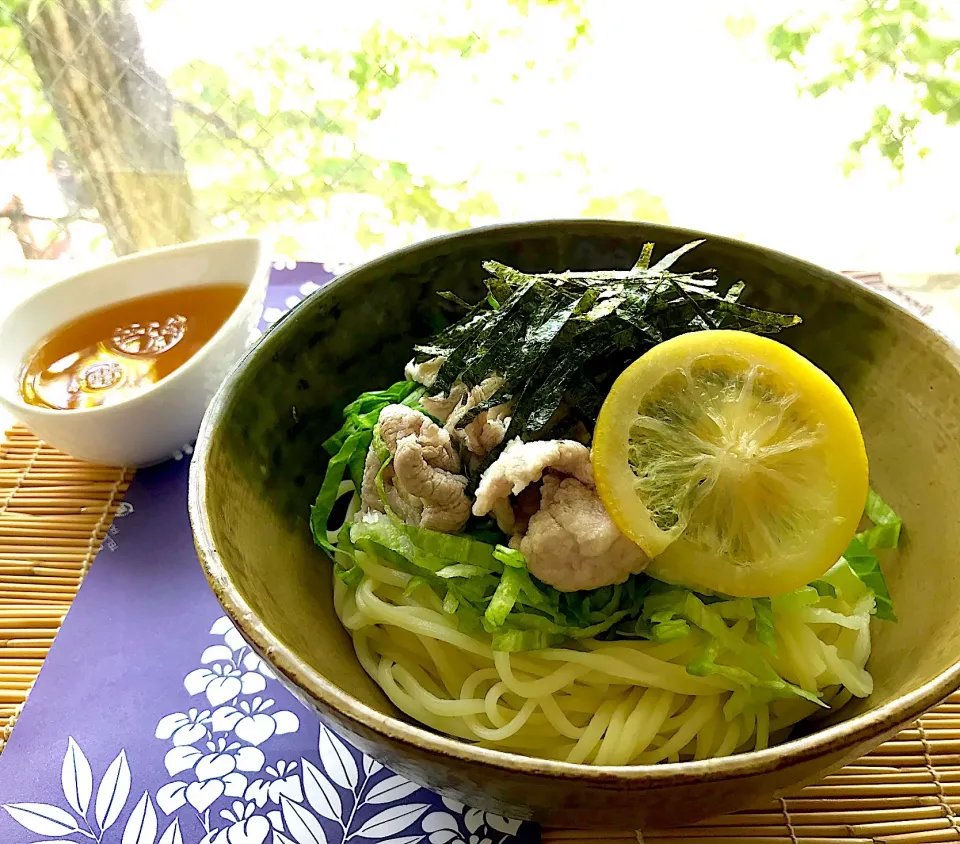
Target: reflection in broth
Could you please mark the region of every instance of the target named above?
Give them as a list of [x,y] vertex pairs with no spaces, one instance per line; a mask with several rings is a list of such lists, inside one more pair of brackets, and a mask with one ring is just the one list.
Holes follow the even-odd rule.
[[87,314],[60,327],[29,356],[23,367],[20,387],[23,400],[36,406],[66,410],[114,404],[148,388],[179,368],[208,342],[239,304],[246,290],[244,285],[224,283],[173,290],[125,301]]

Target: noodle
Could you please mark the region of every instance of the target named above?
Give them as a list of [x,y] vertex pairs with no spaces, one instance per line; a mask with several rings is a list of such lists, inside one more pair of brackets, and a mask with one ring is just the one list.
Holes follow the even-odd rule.
[[[815,704],[797,697],[763,699],[722,675],[694,676],[685,666],[709,638],[696,628],[678,640],[662,643],[639,640],[586,640],[570,646],[515,653],[493,650],[488,633],[463,633],[427,584],[406,592],[411,576],[367,552],[356,552],[363,579],[353,588],[334,577],[334,606],[353,641],[360,662],[399,709],[435,730],[486,746],[572,762],[605,765],[649,764],[690,758],[703,759],[769,746],[791,726],[819,709]],[[829,609],[802,608],[777,613],[777,649],[766,658],[783,678],[838,704],[868,693],[873,682],[864,667],[869,651],[869,601],[862,601],[849,613],[839,601]],[[731,633],[742,634],[744,619],[730,626]]]

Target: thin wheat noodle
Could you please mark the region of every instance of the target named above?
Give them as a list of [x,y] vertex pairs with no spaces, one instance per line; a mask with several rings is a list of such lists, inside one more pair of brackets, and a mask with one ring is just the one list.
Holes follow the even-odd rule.
[[709,758],[713,755],[711,751],[715,743],[716,734],[721,724],[725,725],[725,720],[720,712],[720,717],[714,716],[709,719],[697,732],[694,739],[695,748],[693,756],[694,760],[699,760]]
[[582,736],[586,729],[585,727],[577,727],[570,721],[555,699],[553,695],[548,695],[538,699],[538,703],[542,711],[558,734],[567,738],[578,740]]
[[[352,637],[360,663],[397,707],[426,726],[485,746],[549,758],[603,765],[647,764],[680,759],[715,757],[766,746],[782,737],[789,727],[818,709],[815,704],[793,697],[758,702],[757,693],[718,675],[691,675],[685,666],[713,639],[696,627],[680,639],[663,643],[638,640],[586,640],[571,645],[513,654],[492,650],[490,634],[459,630],[459,615],[445,613],[440,597],[426,583],[405,593],[412,577],[366,552],[354,553],[364,575],[354,588],[337,581],[334,587],[334,606]],[[825,599],[825,613],[778,612],[776,619],[777,650],[758,651],[781,677],[838,704],[863,693],[870,678],[863,666],[869,653],[869,602],[861,601],[840,625],[830,613],[844,614],[849,605]],[[756,644],[744,617],[727,622],[731,636]]]
[[473,697],[480,685],[488,680],[494,682],[498,681],[499,675],[497,671],[493,668],[481,669],[473,672],[464,682],[460,693],[461,697]]
[[714,713],[718,703],[715,696],[698,696],[688,709],[683,723],[672,737],[659,748],[650,752],[638,755],[637,760],[642,764],[648,764],[660,761],[680,752],[694,737],[696,733]]
[[467,725],[478,737],[487,741],[501,741],[514,735],[524,724],[533,712],[537,705],[536,700],[526,700],[522,707],[510,721],[502,727],[495,729],[484,728],[474,716],[467,716],[463,719]]
[[587,653],[569,650],[563,651],[552,649],[542,651],[542,659],[565,660],[589,666],[595,673],[603,673],[615,682],[663,688],[679,694],[718,694],[726,688],[727,684],[712,677],[699,678],[688,674],[683,666],[663,662],[654,672],[640,670],[622,660],[599,652]]
[[[741,743],[741,739],[740,720],[736,718],[726,722],[724,734],[719,745],[714,753],[714,757],[722,757],[727,756],[733,753]],[[765,713],[767,709],[763,706]]]
[[407,669],[394,663],[393,673],[397,681],[411,697],[415,699],[424,708],[437,715],[448,717],[458,717],[483,713],[485,709],[484,701],[475,699],[445,700],[427,691],[421,684],[417,678],[413,677]]
[[499,711],[498,702],[503,693],[507,690],[505,684],[498,682],[491,686],[488,690],[484,698],[484,711],[489,721],[497,728],[503,728],[507,726],[509,720]]
[[418,637],[422,646],[436,667],[439,676],[448,694],[457,695],[468,675],[455,665],[456,660],[448,656],[443,645],[428,637]]
[[572,763],[581,763],[587,760],[601,737],[610,721],[614,709],[617,704],[613,701],[605,701],[591,720],[583,734],[574,747],[567,756],[566,761]]
[[768,746],[769,740],[769,709],[765,706],[761,706],[757,708],[756,723],[756,729],[755,750],[763,750]]
[[571,664],[557,668],[550,674],[535,681],[527,681],[517,678],[513,672],[511,665],[511,654],[503,652],[494,652],[494,663],[499,674],[505,684],[516,694],[527,697],[540,697],[553,694],[568,685],[588,671],[587,666]]
[[646,689],[641,699],[628,718],[623,730],[621,746],[613,764],[627,764],[638,754],[646,749],[655,737],[669,713],[674,697],[672,693],[657,689]]
[[622,742],[622,735],[624,726],[629,715],[634,709],[641,698],[644,690],[638,687],[631,691],[627,697],[615,708],[594,759],[594,763],[600,765],[609,765],[615,757],[616,751]]

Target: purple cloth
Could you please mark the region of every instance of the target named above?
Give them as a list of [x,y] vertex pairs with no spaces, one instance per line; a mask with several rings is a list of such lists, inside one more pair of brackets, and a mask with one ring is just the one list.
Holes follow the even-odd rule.
[[[348,746],[284,689],[261,660],[247,648],[210,591],[195,556],[187,512],[187,460],[181,459],[138,472],[105,542],[66,619],[0,761],[0,841],[4,844],[90,844],[370,844],[525,844],[539,840],[538,828],[472,809],[423,789]],[[318,264],[301,264],[273,270],[263,326],[333,276]]]

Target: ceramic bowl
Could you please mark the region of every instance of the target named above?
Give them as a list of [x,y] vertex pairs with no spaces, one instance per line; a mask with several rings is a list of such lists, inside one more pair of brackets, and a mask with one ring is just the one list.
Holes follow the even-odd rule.
[[[483,228],[421,243],[355,269],[306,300],[271,329],[228,377],[205,416],[191,469],[190,512],[200,559],[215,593],[242,634],[301,700],[368,754],[416,781],[477,808],[569,827],[635,827],[679,824],[734,810],[820,777],[876,747],[960,685],[960,518],[960,355],[950,344],[903,309],[847,278],[769,249],[690,231],[639,223],[556,221]],[[420,726],[396,711],[359,664],[331,604],[331,563],[312,543],[306,517],[326,467],[321,441],[340,426],[340,408],[361,392],[397,381],[415,339],[429,335],[448,305],[435,294],[450,289],[470,301],[480,297],[483,259],[495,259],[524,270],[629,268],[647,240],[657,243],[657,255],[703,236],[707,242],[680,260],[681,269],[716,267],[722,280],[744,279],[751,304],[802,314],[804,324],[779,336],[828,372],[849,395],[862,424],[871,463],[871,482],[902,516],[907,527],[903,547],[885,567],[900,623],[874,622],[873,695],[841,711],[837,722],[769,749],[721,759],[653,766],[596,767],[547,761],[475,747]]]
[[[49,444],[80,459],[108,465],[145,466],[168,458],[195,438],[204,412],[218,385],[254,339],[268,281],[270,256],[263,240],[247,237],[205,241],[139,253],[63,279],[41,290],[15,307],[0,325],[0,405]],[[182,366],[144,393],[113,405],[67,411],[38,407],[25,403],[18,392],[21,367],[32,350],[56,328],[85,314],[124,300],[180,288],[227,282],[244,284],[247,289],[239,305],[208,343]]]

